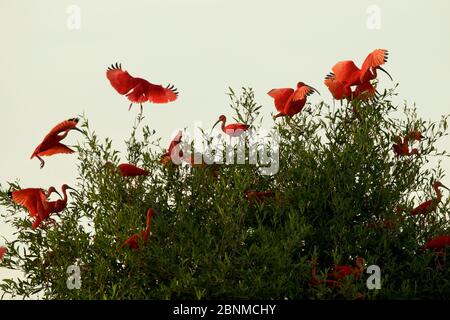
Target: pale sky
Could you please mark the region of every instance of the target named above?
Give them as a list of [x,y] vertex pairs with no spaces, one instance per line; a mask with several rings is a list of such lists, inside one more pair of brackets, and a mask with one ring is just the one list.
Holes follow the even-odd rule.
[[[273,100],[266,94],[271,88],[292,87],[300,80],[321,91],[321,96],[311,96],[310,102],[333,101],[322,80],[336,62],[351,59],[359,66],[368,53],[377,48],[390,50],[389,60],[385,67],[399,84],[399,100],[417,104],[419,115],[426,119],[438,120],[441,115],[449,112],[450,36],[450,2],[446,0],[412,1],[351,0],[347,1],[249,0],[152,0],[148,1],[26,0],[20,1],[0,0],[0,70],[1,136],[0,184],[19,179],[23,187],[45,187],[74,182],[76,175],[76,155],[60,155],[45,159],[46,167],[40,171],[38,159],[28,159],[46,133],[57,123],[85,112],[92,127],[102,138],[109,136],[120,151],[124,149],[124,139],[128,138],[138,107],[129,112],[127,100],[112,89],[105,76],[105,70],[111,63],[120,62],[131,75],[142,77],[156,84],[174,83],[180,93],[178,101],[165,105],[145,105],[145,123],[156,130],[165,146],[176,129],[191,128],[199,121],[206,127],[212,126],[220,114],[232,115],[228,106],[227,87],[253,86],[267,124],[270,125],[270,113],[274,111]],[[67,24],[72,11],[67,11],[72,4],[80,8],[80,29],[70,29]],[[379,29],[368,28],[369,17],[379,9]],[[12,239],[12,230],[0,222],[0,235]],[[75,131],[65,141],[73,145],[81,136]],[[0,269],[0,279],[12,276],[9,271]],[[381,86],[389,87],[393,84],[383,75]],[[441,147],[448,148],[450,138],[446,138]],[[450,160],[442,162],[450,173]],[[443,182],[450,184],[448,176]]]

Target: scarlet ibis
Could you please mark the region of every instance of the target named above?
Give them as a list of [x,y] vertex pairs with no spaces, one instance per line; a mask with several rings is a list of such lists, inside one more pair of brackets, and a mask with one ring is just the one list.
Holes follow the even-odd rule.
[[240,136],[243,132],[248,130],[249,126],[246,124],[238,123],[234,123],[226,125],[225,126],[226,120],[227,120],[225,115],[220,115],[218,121],[213,125],[213,129],[219,122],[222,122],[221,129],[224,133],[233,137],[235,137]]
[[272,191],[263,191],[249,190],[245,190],[245,192],[244,192],[246,197],[249,201],[251,203],[261,203],[267,198],[271,198],[275,196],[275,193]]
[[[181,143],[182,136],[182,132],[180,130],[175,137],[172,140],[166,152],[162,155],[161,162],[165,165],[166,165],[171,161],[172,153],[173,149],[179,144]],[[179,157],[182,158],[183,156],[183,151],[180,150],[179,153]]]
[[35,156],[39,159],[41,163],[40,168],[42,169],[44,167],[45,163],[41,156],[49,156],[62,153],[65,154],[69,154],[74,152],[73,150],[60,142],[62,140],[68,135],[69,131],[74,130],[78,131],[82,133],[84,132],[76,127],[80,119],[77,118],[73,118],[64,121],[55,126],[44,138],[42,142],[37,146],[30,158],[32,160]]
[[47,198],[54,192],[61,196],[52,185],[45,194],[45,192],[42,188],[28,188],[11,192],[10,195],[14,202],[27,208],[29,212],[30,217],[35,217],[38,215],[43,213],[44,207],[47,203]]
[[150,175],[148,171],[131,164],[125,163],[121,163],[123,164],[118,165],[118,169],[122,177],[127,177],[146,176]]
[[442,250],[450,246],[450,235],[440,235],[442,236],[438,236],[430,240],[425,243],[424,248],[429,249],[438,250]]
[[274,119],[282,116],[291,117],[300,112],[301,112],[305,105],[307,100],[307,97],[315,92],[320,94],[317,90],[310,86],[302,82],[297,82],[297,89],[295,90],[291,88],[285,88],[273,89],[268,92],[268,95],[275,99],[274,100],[275,106],[278,112],[278,114],[274,116]]
[[357,280],[360,276],[360,275],[364,269],[365,260],[361,257],[357,257],[355,263],[355,267],[353,267],[346,265],[340,265],[332,267],[331,272],[328,273],[328,277],[336,280],[340,280],[348,276],[353,275]]
[[49,218],[50,214],[58,213],[65,209],[67,202],[67,195],[66,190],[69,189],[75,190],[66,184],[62,185],[62,192],[64,196],[63,200],[48,201],[48,196],[50,195],[50,191],[58,193],[55,188],[49,188],[49,192],[46,196],[42,189],[36,188],[31,188],[15,191],[11,195],[14,202],[27,208],[31,217],[35,218],[31,228],[35,229],[39,226],[41,222]]
[[442,198],[442,194],[439,188],[444,188],[448,190],[450,190],[450,189],[443,185],[440,181],[437,181],[433,183],[433,188],[436,194],[436,197],[422,203],[411,211],[411,215],[416,215],[421,214],[426,215],[436,210]]
[[117,63],[106,70],[106,75],[112,86],[119,94],[126,96],[130,102],[129,111],[134,103],[139,103],[142,111],[142,104],[146,102],[150,102],[159,104],[171,102],[176,100],[178,96],[178,92],[172,84],[165,87],[161,85],[155,85],[144,79],[132,77],[127,71],[122,70],[122,65]]
[[6,253],[7,253],[7,248],[5,247],[0,247],[0,262],[2,262]]
[[[381,67],[388,60],[388,51],[384,49],[376,49],[367,56],[362,65],[361,69],[358,68],[353,61],[349,60],[339,62],[332,67],[332,72],[327,75],[324,82],[325,83],[335,99],[340,100],[345,98],[352,99],[361,95],[361,93],[366,92],[368,96],[374,96],[375,90],[370,82],[370,81],[376,78],[378,69],[384,72],[392,79],[389,73]],[[352,92],[351,87],[353,86],[357,86],[356,92]]]
[[407,134],[403,139],[399,136],[396,137],[396,144],[393,144],[393,151],[397,158],[401,156],[406,156],[404,155],[410,156],[416,154],[418,154],[418,149],[416,148],[411,149],[411,152],[409,149],[409,137]]
[[420,131],[416,130],[411,130],[407,135],[408,138],[414,141],[419,141],[425,138],[423,136]]
[[142,231],[139,233],[133,235],[126,240],[122,243],[119,249],[124,248],[122,247],[127,246],[133,251],[138,249],[141,241],[145,245],[149,240],[152,218],[154,216],[157,214],[156,210],[149,208],[146,213],[146,228]]

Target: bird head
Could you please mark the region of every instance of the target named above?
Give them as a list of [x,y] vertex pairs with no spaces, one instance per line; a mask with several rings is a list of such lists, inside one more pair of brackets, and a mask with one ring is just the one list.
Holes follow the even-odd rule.
[[63,184],[61,188],[63,193],[67,190],[69,189],[73,191],[78,194],[78,191],[75,189],[66,184]]
[[220,122],[226,122],[226,116],[224,115],[220,115],[218,120],[217,121],[213,126],[212,128],[213,128]]
[[58,192],[54,186],[53,186],[49,187],[49,188],[47,192],[47,193],[49,197],[52,193],[56,193],[58,194],[60,198],[62,198],[61,194]]
[[433,186],[434,188],[438,188],[441,187],[446,189],[450,191],[450,189],[444,185],[439,181],[435,181],[437,182],[434,182]]

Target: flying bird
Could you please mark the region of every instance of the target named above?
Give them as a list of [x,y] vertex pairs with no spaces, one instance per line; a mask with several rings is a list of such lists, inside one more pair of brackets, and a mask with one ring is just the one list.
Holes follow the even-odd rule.
[[307,97],[315,92],[320,94],[317,90],[310,86],[302,82],[298,82],[295,90],[291,88],[285,88],[273,89],[268,92],[268,95],[274,98],[275,107],[278,112],[274,117],[274,119],[282,116],[291,117],[300,112],[301,112],[305,105],[307,100]]
[[[337,62],[332,68],[332,72],[325,77],[324,83],[332,94],[335,99],[338,100],[346,99],[351,100],[358,97],[373,97],[375,94],[375,89],[370,81],[375,79],[377,76],[377,70],[380,70],[384,72],[392,79],[389,73],[380,66],[387,62],[388,56],[388,50],[382,49],[376,49],[367,56],[362,65],[361,69],[357,67],[353,61],[349,60]],[[356,90],[352,91],[352,87],[356,86]]]
[[172,84],[165,87],[161,85],[155,85],[144,79],[131,76],[128,72],[123,70],[121,64],[116,63],[107,69],[106,75],[112,86],[119,94],[124,95],[131,101],[129,108],[129,111],[134,103],[139,103],[142,111],[142,104],[146,102],[156,103],[159,104],[171,102],[176,100],[178,96],[178,91]]
[[55,192],[59,194],[54,187],[50,187],[47,194],[41,188],[29,188],[15,191],[11,193],[11,197],[14,202],[26,208],[29,212],[30,217],[35,218],[31,228],[35,229],[39,227],[42,221],[47,220],[51,214],[58,213],[64,210],[67,204],[67,195],[66,190],[69,189],[75,190],[66,184],[61,187],[64,198],[53,201],[47,201],[51,194],[51,193]]
[[40,166],[41,170],[44,167],[45,163],[41,156],[49,156],[57,154],[70,154],[75,152],[73,150],[64,144],[63,145],[60,141],[64,139],[68,135],[69,131],[74,130],[78,131],[84,134],[84,132],[75,126],[78,124],[79,120],[78,118],[73,118],[64,121],[55,126],[44,138],[42,142],[37,146],[30,158],[32,160],[36,156],[41,162]]

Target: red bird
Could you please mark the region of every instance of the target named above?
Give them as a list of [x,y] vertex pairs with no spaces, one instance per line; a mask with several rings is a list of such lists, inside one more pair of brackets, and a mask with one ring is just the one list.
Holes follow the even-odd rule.
[[450,190],[450,189],[443,185],[440,181],[437,181],[433,183],[433,187],[435,191],[436,195],[436,197],[422,203],[411,211],[411,215],[416,215],[421,214],[426,215],[436,210],[442,198],[442,194],[440,190],[438,189],[441,187]]
[[125,246],[127,246],[133,251],[138,249],[140,245],[140,243],[146,244],[147,243],[149,239],[152,219],[153,216],[157,214],[156,210],[150,208],[147,210],[146,217],[146,229],[137,234],[135,234],[130,237],[122,243],[119,249],[121,249]]
[[336,280],[340,280],[348,276],[353,275],[357,279],[359,278],[364,268],[364,264],[365,262],[363,258],[357,256],[355,264],[355,268],[347,265],[342,265],[334,266],[331,271],[331,272],[328,273],[328,277]]
[[424,139],[424,137],[421,133],[420,131],[416,130],[411,130],[407,135],[408,138],[414,141],[419,141],[423,139]]
[[425,243],[424,248],[429,249],[437,250],[441,250],[445,248],[450,246],[450,235],[442,235],[434,238]]
[[67,202],[67,195],[66,190],[69,189],[75,190],[74,189],[65,184],[62,187],[62,191],[65,197],[61,200],[52,201],[48,201],[48,198],[53,191],[59,194],[54,187],[50,187],[47,196],[42,189],[36,188],[31,188],[15,191],[11,193],[12,200],[16,203],[23,206],[28,209],[30,217],[35,218],[32,227],[34,229],[38,228],[42,221],[47,220],[51,214],[60,212],[65,209]]
[[76,127],[79,120],[78,118],[73,118],[64,121],[55,126],[45,137],[43,141],[37,146],[30,159],[37,157],[41,163],[40,167],[43,168],[45,164],[44,160],[40,157],[45,156],[49,156],[62,153],[66,154],[70,154],[75,151],[65,145],[59,142],[64,139],[71,130],[75,130],[82,133],[84,132]]
[[246,190],[245,193],[246,198],[248,199],[250,203],[261,203],[267,198],[273,198],[275,195],[276,194],[272,191],[258,191],[260,192],[253,190]]
[[[326,76],[324,83],[325,83],[335,99],[340,100],[345,98],[350,100],[361,95],[362,93],[366,93],[368,97],[375,95],[375,87],[369,82],[377,77],[377,69],[378,69],[384,72],[392,79],[388,72],[381,67],[387,61],[388,55],[388,51],[384,49],[376,49],[366,57],[360,70],[353,61],[349,60],[339,62],[333,66],[331,73]],[[355,90],[353,93],[351,87],[356,86]]]
[[315,92],[319,93],[317,90],[310,86],[309,86],[302,82],[297,82],[297,89],[287,88],[273,89],[268,92],[268,95],[275,99],[274,100],[275,106],[278,112],[278,114],[274,116],[274,119],[282,116],[291,117],[300,112],[301,112],[305,105],[307,100],[307,97]]
[[237,123],[236,123],[225,125],[226,121],[226,119],[225,115],[220,115],[218,121],[213,125],[213,129],[219,122],[222,122],[221,129],[224,133],[233,137],[235,137],[240,136],[243,132],[248,130],[249,126],[245,124]]
[[397,143],[392,146],[395,154],[397,158],[401,156],[406,156],[404,155],[411,156],[415,154],[418,154],[418,148],[413,148],[410,152],[409,147],[409,137],[407,134],[403,139],[399,136],[396,137]]
[[[173,139],[170,143],[169,147],[165,153],[163,155],[161,161],[164,165],[166,165],[172,160],[171,155],[172,157],[172,152],[175,147],[181,143],[182,136],[182,132],[180,130],[178,133]],[[180,159],[183,158],[183,151],[180,150],[178,155]]]
[[131,164],[124,163],[119,165],[118,166],[119,171],[121,175],[121,176],[126,177],[147,176],[149,175],[149,172],[143,169]]
[[142,104],[146,102],[158,103],[158,104],[171,102],[177,99],[178,95],[177,88],[176,90],[172,84],[165,87],[153,84],[144,79],[132,77],[127,71],[122,70],[121,64],[116,63],[107,69],[106,75],[112,86],[119,94],[126,96],[131,103],[129,109],[129,111],[134,103],[139,103],[141,107],[141,113],[142,111]]
[[0,247],[0,261],[1,263],[4,257],[7,252],[7,248],[3,247]]

